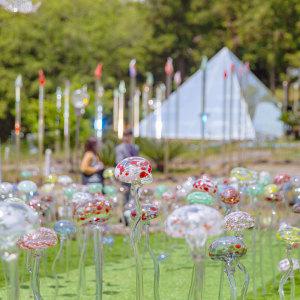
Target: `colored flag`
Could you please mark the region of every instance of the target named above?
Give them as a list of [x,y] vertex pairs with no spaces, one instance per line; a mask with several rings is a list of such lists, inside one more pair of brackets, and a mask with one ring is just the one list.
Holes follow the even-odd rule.
[[129,64],[129,74],[131,78],[136,77],[137,73],[136,68],[136,59],[132,59]]
[[103,65],[99,63],[96,68],[94,72],[95,78],[99,80],[101,79],[102,75],[102,69]]
[[38,78],[39,82],[39,85],[43,87],[44,86],[46,82],[46,78],[44,74],[43,70],[39,70],[38,75],[39,73],[39,80]]
[[173,64],[173,60],[170,56],[169,58],[168,56],[167,61],[165,65],[165,72],[167,76],[171,76],[172,75],[174,71]]
[[178,86],[182,83],[180,82],[182,82],[181,73],[182,72],[178,71],[174,74],[174,81],[177,87]]

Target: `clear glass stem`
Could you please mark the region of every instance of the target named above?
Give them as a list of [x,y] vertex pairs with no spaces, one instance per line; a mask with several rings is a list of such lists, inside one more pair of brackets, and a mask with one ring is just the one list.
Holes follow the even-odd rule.
[[203,291],[204,275],[204,271],[203,273],[204,267],[204,261],[203,256],[195,258],[194,260],[194,264],[190,288],[188,300],[202,300],[203,298]]
[[34,255],[33,259],[33,263],[31,275],[31,286],[34,297],[34,300],[41,300],[40,287],[40,280],[39,276],[40,268],[40,263],[42,256],[42,252],[38,250],[32,255]]
[[230,288],[231,300],[236,300],[237,298],[237,293],[236,282],[234,276],[234,271],[232,266],[229,262],[225,264],[225,271],[227,275],[229,283]]
[[[257,283],[256,276],[257,278],[256,261],[257,254],[256,250],[257,246],[256,244],[257,229],[255,228],[253,228],[252,235],[252,281],[253,293],[254,299],[257,299]],[[261,249],[263,249],[262,247]]]
[[62,237],[60,241],[60,245],[59,250],[53,262],[51,270],[55,281],[55,299],[56,299],[58,294],[59,288],[59,283],[58,276],[56,270],[56,265],[60,258],[61,258],[64,244],[65,238]]
[[131,191],[135,201],[135,206],[137,214],[135,221],[132,224],[130,238],[134,254],[136,271],[136,299],[138,300],[142,300],[144,299],[143,286],[143,274],[142,261],[141,256],[139,250],[139,244],[141,237],[141,224],[140,220],[141,216],[141,207],[138,196],[138,187],[132,184]]
[[83,286],[85,285],[85,260],[86,256],[87,238],[87,229],[85,228],[84,227],[83,234],[82,244],[80,257],[79,264],[79,279],[77,291],[77,299],[80,299],[83,288],[84,290]]
[[219,291],[218,300],[223,300],[223,296],[224,284],[224,264],[222,261],[221,268],[220,276],[219,285]]
[[[293,263],[291,255],[291,252],[292,248],[289,244],[286,249],[287,256],[289,263],[289,268],[283,275],[280,280],[279,287],[279,292],[280,300],[284,300],[285,299],[284,294],[284,286],[289,278],[292,280],[290,281],[294,280],[294,276],[291,277],[292,274],[293,276]],[[295,290],[291,291],[291,300],[293,299],[292,296],[293,295],[295,294]],[[294,286],[295,288],[295,282],[291,282],[291,286]]]
[[[275,218],[276,213],[275,208],[276,207],[272,206],[271,215],[271,219],[270,226],[268,232],[268,240],[269,254],[272,259],[274,256],[273,247],[273,233]],[[277,286],[276,285],[276,281],[275,268],[273,259],[271,261],[271,265],[272,277],[273,287]]]
[[20,295],[19,293],[19,289],[18,264],[18,255],[16,254],[11,254],[11,255],[15,256],[7,261],[6,260],[7,279],[8,279],[7,286],[7,299],[10,300],[18,300]]
[[246,297],[249,285],[250,279],[249,272],[248,274],[247,270],[243,264],[239,262],[237,265],[240,270],[241,270],[244,275],[244,281],[243,285],[242,292],[241,296],[242,300],[246,300]]
[[69,270],[70,268],[69,269],[71,255],[70,252],[71,243],[70,245],[70,239],[67,239],[66,242],[66,279],[69,279]]
[[96,227],[93,231],[94,247],[94,261],[95,265],[96,281],[96,294],[95,299],[98,300],[102,300],[103,280],[103,244],[101,228],[100,227]]
[[[263,256],[263,251],[259,251],[259,268],[261,281],[262,293],[264,296],[266,293],[266,289],[264,276],[263,261],[264,261]],[[258,248],[260,249],[264,249],[263,240],[263,232],[261,228],[260,221],[259,219],[258,224],[259,240],[258,238],[259,243]]]
[[160,272],[159,264],[158,260],[153,251],[150,245],[150,240],[149,229],[150,225],[148,223],[146,226],[146,244],[150,255],[153,262],[154,268],[154,300],[158,300],[160,299],[159,290]]
[[196,269],[194,264],[193,266],[191,280],[190,288],[189,289],[188,300],[194,300],[194,296],[195,284],[195,277]]
[[290,286],[290,300],[294,300],[295,298],[295,281],[294,272],[293,270],[290,276],[291,285]]

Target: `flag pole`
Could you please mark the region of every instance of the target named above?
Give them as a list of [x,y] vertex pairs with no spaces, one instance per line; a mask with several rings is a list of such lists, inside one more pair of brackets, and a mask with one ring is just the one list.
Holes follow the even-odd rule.
[[[164,120],[166,126],[164,126],[165,137],[164,138],[164,174],[167,175],[169,170],[169,143],[168,136],[170,133],[170,119],[169,112],[166,112],[166,120]],[[166,93],[164,98],[168,99],[169,95],[171,94],[172,88],[172,77],[174,72],[173,63],[173,59],[170,57],[168,57],[165,65],[166,85]]]
[[65,84],[64,97],[64,159],[65,171],[69,171],[70,163],[70,143],[69,124],[69,116],[70,88],[70,82],[67,80]]
[[55,133],[56,137],[55,150],[56,154],[59,154],[61,150],[60,137],[60,116],[62,104],[62,91],[60,87],[57,87],[56,92],[56,135]]
[[159,84],[156,88],[156,92],[155,99],[156,97],[155,110],[155,117],[156,115],[155,122],[155,138],[160,141],[161,141],[162,135],[162,126],[163,128],[162,120],[161,107],[165,92],[166,88],[164,84],[162,83],[163,84]]
[[51,149],[46,149],[45,153],[44,170],[44,176],[47,177],[51,174],[51,163],[52,153]]
[[[238,137],[239,149],[241,149],[241,147],[240,147],[242,142],[241,131],[242,122],[241,117],[242,109],[243,91],[243,71],[243,67],[240,67],[238,71],[239,84],[240,88],[240,93],[238,109]],[[240,165],[242,160],[243,151],[238,151],[238,165]]]
[[18,75],[15,82],[15,108],[16,112],[15,119],[15,133],[16,153],[16,168],[17,177],[19,176],[20,164],[20,142],[21,122],[21,89],[23,84],[22,81],[22,76]]
[[95,124],[94,124],[96,136],[98,142],[100,146],[102,142],[103,132],[103,110],[102,99],[104,91],[101,83],[102,73],[102,64],[98,64],[96,69],[94,73],[95,77]]
[[43,161],[44,141],[44,126],[45,128],[44,121],[44,88],[46,81],[46,79],[43,70],[39,70],[39,107],[38,128],[38,139],[39,159],[39,163],[40,173],[42,176],[43,172]]
[[142,114],[143,118],[146,118],[148,114],[148,104],[150,88],[149,87],[146,82],[146,84],[144,84],[142,94]]
[[124,126],[124,98],[126,91],[125,82],[122,80],[119,85],[119,102],[118,121],[118,138],[121,139],[123,138]]
[[134,99],[133,108],[133,133],[135,138],[139,137],[139,127],[140,109],[140,97],[141,93],[139,89],[136,89],[135,95],[133,101]]
[[297,81],[293,84],[293,88],[295,93],[293,94],[295,95],[294,100],[293,107],[293,111],[296,117],[298,116],[299,104],[299,89],[300,87],[299,78],[298,81]]
[[[246,141],[247,127],[247,120],[248,108],[248,104],[246,100],[247,94],[246,88],[248,84],[249,75],[250,73],[250,63],[248,62],[246,62],[244,66],[245,67],[245,71],[244,73],[245,75],[243,83],[243,93],[245,100],[245,109],[244,126],[244,138]],[[246,151],[242,151],[243,155],[242,156],[243,161],[246,161],[247,159],[247,153]]]
[[226,124],[227,108],[227,79],[228,75],[226,70],[224,70],[223,77],[223,117],[223,124],[222,128],[223,142],[223,146],[225,161],[225,165],[228,158],[227,147],[226,142],[226,138],[227,128]]
[[113,128],[114,132],[118,132],[118,119],[119,101],[119,93],[118,89],[114,89],[113,96]]
[[202,172],[204,172],[205,150],[204,152],[205,138],[205,128],[207,120],[206,109],[206,76],[207,60],[208,60],[206,56],[205,55],[202,59],[200,68],[202,71],[202,88],[201,107],[201,147],[200,164],[200,168]]
[[[153,90],[154,78],[152,73],[151,72],[147,72],[146,74],[147,78],[146,78],[147,96],[147,101],[145,104],[146,113],[148,116],[149,110],[148,112],[149,106],[149,100],[152,100],[153,94]],[[149,118],[148,117],[146,126],[147,136],[151,136],[151,118]]]
[[180,97],[180,92],[179,87],[181,83],[182,79],[181,78],[181,73],[182,72],[178,71],[174,74],[174,81],[176,88],[176,111],[174,116],[175,116],[174,122],[175,126],[176,137],[178,140],[179,136],[179,132],[180,116],[180,109],[179,105]]
[[75,141],[74,157],[73,162],[73,170],[75,165],[76,170],[77,168],[77,163],[79,159],[80,138],[80,128],[82,116],[84,115],[85,111],[85,107],[88,105],[89,101],[89,97],[86,84],[81,89],[75,90],[72,96],[72,100],[75,111],[76,119]]
[[146,133],[146,137],[149,137],[149,123],[150,123],[148,118],[147,118],[149,110],[148,112],[148,108],[149,108],[148,102],[150,98],[149,96],[150,90],[149,85],[148,87],[147,83],[143,86],[142,97],[142,107],[143,111],[142,113],[144,121],[146,122],[145,127]]
[[129,64],[129,74],[130,78],[129,103],[129,124],[132,129],[133,129],[134,125],[134,100],[136,89],[136,78],[137,74],[136,67],[136,59],[132,59]]
[[233,168],[232,167],[233,161],[233,144],[232,146],[233,140],[233,76],[235,69],[235,67],[233,63],[232,63],[230,67],[230,89],[229,108],[229,147],[230,145],[229,152],[230,158],[229,165],[229,169]]

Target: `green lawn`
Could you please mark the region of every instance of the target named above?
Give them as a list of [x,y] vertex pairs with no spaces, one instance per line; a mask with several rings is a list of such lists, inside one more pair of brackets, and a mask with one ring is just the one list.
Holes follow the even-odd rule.
[[[160,292],[162,300],[176,300],[187,299],[192,269],[192,262],[187,248],[183,240],[166,238],[164,234],[156,234],[151,236],[151,242],[156,253],[168,253],[169,257],[161,264],[161,273]],[[105,246],[104,281],[104,300],[133,300],[135,292],[135,270],[130,246],[126,237],[117,235],[113,246]],[[58,266],[60,287],[58,299],[76,299],[78,282],[78,244],[75,240],[70,242],[69,252],[64,251],[64,257]],[[276,267],[276,284],[274,289],[272,285],[272,272],[271,264],[272,260],[275,266],[280,258],[284,258],[284,247],[273,240],[273,249],[271,254],[266,232],[263,237],[264,242],[262,246],[264,263],[263,270],[267,287],[267,293],[265,297],[261,297],[261,279],[259,269],[259,256],[257,255],[255,268],[259,297],[256,299],[278,299],[277,288],[280,276]],[[41,265],[41,292],[44,299],[54,299],[55,282],[51,273],[51,265],[58,247],[47,251]],[[218,287],[221,267],[220,263],[206,259],[204,300],[218,299]],[[81,299],[94,299],[95,283],[93,260],[92,241],[90,238],[86,266],[86,283],[85,292]],[[152,300],[153,296],[152,288],[153,274],[152,262],[148,254],[144,250],[144,275],[145,299]],[[33,298],[31,292],[25,265],[24,254],[20,256],[21,299],[28,299]],[[251,248],[251,231],[245,236],[249,249],[246,258],[242,260],[251,275],[251,280],[247,299],[254,299],[252,292],[253,282],[253,270],[252,266],[253,252]],[[296,299],[300,299],[300,274],[296,273]],[[1,279],[2,288],[0,292],[1,298],[5,300],[5,283],[3,273]],[[224,299],[230,299],[226,276],[225,279]],[[241,275],[237,270],[236,274],[239,291],[241,287]],[[69,259],[69,272],[66,272],[67,255]],[[294,256],[298,257],[298,253],[294,249]]]

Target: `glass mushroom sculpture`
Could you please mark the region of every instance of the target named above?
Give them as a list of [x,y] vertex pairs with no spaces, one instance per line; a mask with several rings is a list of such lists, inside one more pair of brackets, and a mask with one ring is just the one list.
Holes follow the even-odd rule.
[[280,298],[282,300],[284,299],[284,286],[289,278],[291,278],[291,295],[290,299],[293,300],[295,299],[295,280],[293,274],[293,260],[291,256],[291,253],[293,245],[300,242],[300,228],[290,226],[284,223],[282,224],[281,224],[279,229],[277,233],[277,238],[280,240],[284,241],[286,244],[286,248],[287,258],[289,263],[289,267],[288,269],[283,275],[280,280],[279,288],[279,292]]
[[[78,229],[77,234],[77,240],[79,243],[80,252],[79,267],[79,281],[78,285],[77,290],[78,297],[80,297],[82,290],[84,290],[85,284],[85,267],[86,253],[88,237],[88,227],[84,226],[80,226]],[[75,212],[77,207],[84,204],[89,202],[93,199],[91,194],[86,192],[81,191],[81,186],[77,186],[75,187],[76,191],[72,196],[71,200],[72,206],[72,211]]]
[[219,195],[220,200],[225,204],[226,208],[225,215],[229,214],[233,209],[240,201],[240,194],[238,190],[233,187],[229,186],[227,187],[224,188],[224,189]]
[[193,184],[193,189],[194,189],[200,192],[208,193],[213,196],[214,195],[216,194],[218,190],[217,186],[210,178],[206,176],[202,176],[202,177],[196,180]]
[[211,195],[210,194],[205,192],[196,191],[191,193],[186,197],[187,202],[190,204],[202,204],[210,206],[214,205],[215,201],[215,198]]
[[241,211],[237,211],[229,214],[225,216],[224,221],[224,227],[226,231],[233,231],[235,236],[242,237],[242,232],[247,229],[253,228],[255,225],[255,221],[254,219],[249,213]]
[[[240,211],[236,211],[238,212],[233,212],[224,217],[224,229],[227,231],[231,231],[235,234],[233,235],[237,237],[243,238],[243,232],[244,230],[253,228],[255,225],[255,221],[253,217],[249,214],[246,212]],[[249,284],[249,275],[245,267],[241,265],[239,265],[240,270],[244,273],[244,283],[242,293],[242,299],[246,299],[246,296]]]
[[18,272],[18,257],[17,242],[23,235],[31,232],[38,228],[40,224],[38,214],[28,206],[22,203],[5,201],[0,203],[0,251],[1,257],[5,264],[7,265],[8,291],[7,299],[12,300],[19,300]]
[[230,173],[230,178],[233,180],[237,180],[237,181],[240,186],[244,186],[249,184],[255,182],[257,178],[257,173],[253,171],[243,167],[235,167],[237,168],[233,168]]
[[39,277],[40,261],[44,250],[57,244],[57,236],[54,230],[48,228],[42,227],[35,231],[35,232],[24,235],[18,242],[18,246],[22,249],[32,251],[33,253],[33,264],[31,274],[31,286],[34,297],[34,300],[41,300],[42,298],[40,292],[40,282]]
[[[283,200],[283,196],[282,192],[279,187],[275,184],[269,184],[264,187],[263,195],[262,193],[262,199],[270,203],[271,205],[271,216],[269,226],[269,230],[267,231],[268,245],[269,253],[270,257],[274,257],[274,243],[276,240],[274,241],[274,233],[273,231],[276,227],[277,220],[276,219],[277,214],[276,211],[276,205],[277,203],[282,201]],[[275,270],[276,264],[272,263],[271,264],[273,287],[276,288],[276,277]]]
[[5,199],[13,196],[13,185],[11,183],[5,182],[0,182],[0,200],[4,200]]
[[[243,264],[239,262],[239,258],[245,255],[247,251],[246,246],[244,242],[240,237],[230,236],[226,236],[220,238],[216,240],[210,245],[209,250],[209,255],[211,259],[215,260],[219,260],[225,263],[225,272],[228,278],[231,292],[231,300],[237,300],[237,291],[235,279],[234,275],[236,266],[243,272],[245,273],[245,268]],[[245,281],[249,281],[248,277]]]
[[23,180],[25,181],[22,181],[18,184],[17,189],[22,199],[27,201],[31,199],[37,191],[37,186],[33,181],[27,180]]
[[166,221],[166,225],[165,230],[168,235],[175,238],[185,238],[191,250],[192,257],[194,261],[194,265],[189,295],[189,299],[198,300],[203,298],[203,285],[204,255],[203,250],[208,236],[221,234],[223,230],[223,218],[219,211],[209,206],[198,204],[183,206],[176,209],[169,215]]
[[[62,256],[63,248],[67,239],[76,232],[76,227],[74,223],[68,220],[59,220],[61,221],[57,221],[54,225],[54,230],[56,233],[60,238],[60,245],[59,250],[53,262],[52,267],[52,272],[54,276],[56,282],[55,291],[55,298],[57,298],[59,286],[58,277],[56,271],[56,265],[59,260]],[[69,259],[68,256],[67,259]]]
[[75,206],[75,217],[77,221],[80,226],[85,227],[91,228],[93,233],[94,247],[94,258],[96,278],[96,300],[102,300],[103,276],[103,245],[102,232],[103,230],[102,225],[107,222],[110,217],[111,211],[111,205],[109,201],[102,195],[98,194],[93,197],[91,201],[86,201]]
[[137,217],[135,219],[132,223],[130,239],[131,243],[134,253],[136,269],[136,299],[139,300],[143,299],[143,281],[142,266],[142,262],[139,251],[139,247],[142,229],[141,224],[142,211],[140,202],[138,192],[141,186],[148,183],[152,183],[152,168],[150,162],[145,159],[141,157],[130,157],[123,160],[116,166],[115,171],[115,177],[120,181],[126,183],[131,184],[131,193],[134,199],[135,204],[135,208]]
[[[160,277],[159,262],[152,249],[150,243],[150,232],[149,234],[151,220],[157,218],[159,213],[158,206],[154,204],[150,203],[146,204],[142,204],[142,212],[141,219],[140,221],[145,225],[146,245],[147,248],[151,258],[153,262],[154,270],[154,298],[155,300],[159,300],[160,299],[159,290],[159,283]],[[131,209],[131,216],[132,220],[137,218],[137,214],[135,209]]]

